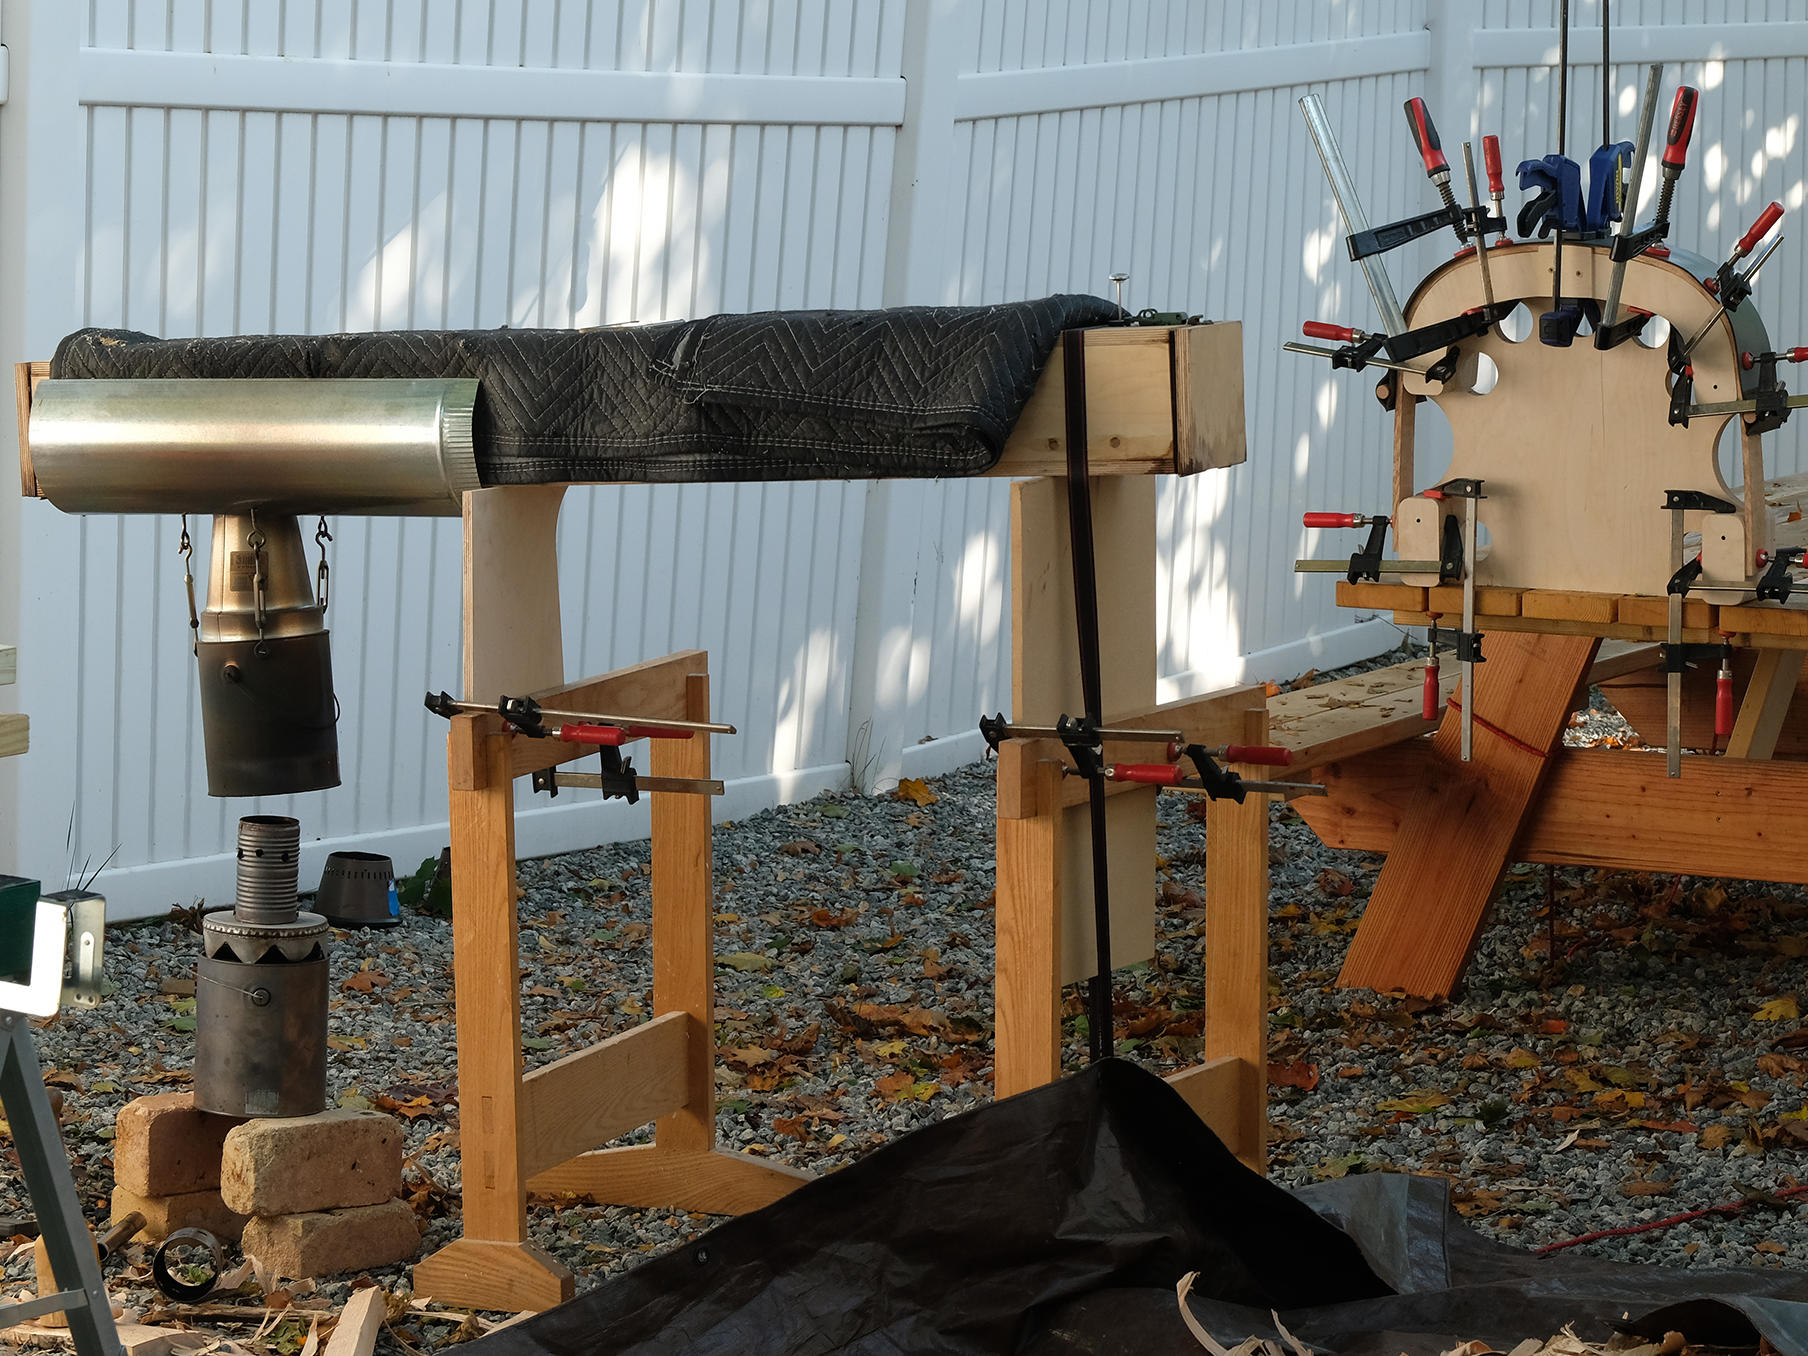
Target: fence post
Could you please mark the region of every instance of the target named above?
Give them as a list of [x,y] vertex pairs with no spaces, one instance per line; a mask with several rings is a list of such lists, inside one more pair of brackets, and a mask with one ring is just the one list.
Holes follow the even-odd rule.
[[[85,7],[58,0],[6,0],[0,38],[6,45],[10,79],[0,129],[0,162],[6,186],[0,206],[0,356],[10,393],[13,363],[47,358],[80,311],[77,262],[82,249],[83,128],[78,73]],[[75,725],[76,588],[71,545],[79,526],[43,505],[24,505],[14,489],[18,447],[15,421],[9,415],[0,425],[0,641],[18,645],[17,707],[32,716],[32,743],[56,749],[59,755],[0,760],[0,870],[61,882],[68,820],[77,792],[71,732]],[[20,795],[20,779],[29,770],[31,795]],[[30,560],[32,588],[25,590],[22,571]]]
[[[907,0],[903,52],[906,103],[894,150],[883,293],[884,306],[943,304],[954,300],[953,243],[946,231],[953,141],[956,82],[964,58],[976,50],[977,7],[957,0]],[[867,485],[851,679],[847,746],[855,788],[869,792],[894,787],[900,777],[903,745],[908,736],[919,558],[924,536],[924,485],[913,481],[876,481]]]

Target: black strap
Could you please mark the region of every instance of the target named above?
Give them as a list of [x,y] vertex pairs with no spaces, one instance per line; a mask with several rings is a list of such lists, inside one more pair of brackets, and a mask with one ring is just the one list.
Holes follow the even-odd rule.
[[[1072,328],[1063,333],[1064,379],[1070,543],[1082,689],[1086,717],[1096,726],[1103,723],[1101,662],[1096,567],[1089,475],[1084,331]],[[1114,1053],[1112,1013],[1111,952],[1105,785],[1103,777],[1088,778],[1093,878],[1093,898],[1097,962],[1088,990],[1090,1058],[1096,1063]]]

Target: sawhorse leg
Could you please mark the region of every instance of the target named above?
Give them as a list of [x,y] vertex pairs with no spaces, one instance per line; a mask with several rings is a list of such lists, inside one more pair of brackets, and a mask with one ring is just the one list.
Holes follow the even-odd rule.
[[522,1099],[521,1017],[514,842],[512,736],[485,732],[486,717],[454,716],[448,741],[451,829],[456,1025],[460,1094],[463,1236],[416,1265],[414,1284],[417,1293],[476,1307],[510,1311],[547,1309],[572,1297],[575,1289],[572,1271],[527,1240],[526,1194],[518,1136]]
[[1448,997],[1458,986],[1500,879],[1600,642],[1595,638],[1501,632],[1488,636],[1487,662],[1476,667],[1476,692],[1462,694],[1462,701],[1474,701],[1475,732],[1472,762],[1459,760],[1460,711],[1453,701],[1433,739],[1428,775],[1404,811],[1397,838],[1376,883],[1339,977],[1339,986],[1394,990],[1429,998]]
[[21,1163],[28,1194],[39,1219],[43,1243],[59,1285],[68,1287],[71,1276],[79,1281],[78,1287],[14,1305],[0,1306],[0,1328],[46,1312],[62,1311],[79,1356],[115,1356],[121,1349],[99,1263],[82,1213],[60,1132],[44,1086],[27,1016],[0,1010],[0,1098]]
[[[810,1176],[777,1162],[717,1150],[714,1091],[715,1047],[714,1043],[713,876],[710,797],[658,792],[651,795],[654,983],[654,1016],[683,1011],[689,1016],[687,1096],[683,1106],[657,1120],[654,1144],[597,1149],[533,1176],[528,1188],[536,1194],[572,1194],[611,1204],[737,1214],[761,1208],[802,1185]],[[705,780],[711,775],[708,738],[650,741],[651,776]],[[684,719],[710,720],[708,674],[691,674],[685,684]]]

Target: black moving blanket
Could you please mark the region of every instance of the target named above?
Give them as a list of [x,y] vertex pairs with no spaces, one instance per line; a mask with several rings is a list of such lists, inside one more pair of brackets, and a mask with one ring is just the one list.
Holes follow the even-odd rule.
[[783,1356],[1019,1353],[1034,1356],[1200,1356],[1176,1306],[1175,1280],[1197,1270],[1191,1312],[1227,1347],[1251,1335],[1276,1336],[1269,1310],[1316,1350],[1363,1356],[1429,1356],[1476,1337],[1505,1352],[1526,1336],[1546,1340],[1571,1323],[1581,1338],[1601,1341],[1627,1312],[1657,1335],[1676,1327],[1698,1342],[1751,1346],[1761,1331],[1784,1356],[1808,1356],[1808,1275],[1780,1270],[1686,1270],[1600,1262],[1565,1253],[1543,1258],[1482,1240],[1449,1211],[1442,1181],[1396,1175],[1357,1176],[1289,1193],[1243,1168],[1160,1078],[1113,1059],[1078,1076],[923,1129],[552,1310],[469,1345],[470,1356],[670,1356]]
[[666,482],[968,476],[991,469],[1063,329],[1112,323],[1119,311],[1097,297],[1063,295],[985,307],[900,308],[882,311],[772,312],[589,330],[508,330],[160,339],[127,330],[84,330],[62,340],[50,365],[53,378],[477,378],[480,388],[475,431],[477,466],[486,486],[594,480]]

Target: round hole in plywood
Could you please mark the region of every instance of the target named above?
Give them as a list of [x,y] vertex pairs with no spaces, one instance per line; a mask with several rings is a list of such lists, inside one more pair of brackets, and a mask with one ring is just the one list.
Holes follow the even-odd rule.
[[1662,315],[1653,315],[1642,328],[1637,336],[1637,342],[1643,347],[1650,349],[1661,349],[1667,346],[1671,331],[1671,324]]
[[1534,327],[1532,312],[1522,300],[1514,306],[1513,310],[1499,321],[1497,327],[1502,337],[1510,342],[1517,343],[1523,342],[1532,335]]
[[1499,367],[1487,353],[1476,354],[1474,378],[1469,387],[1470,393],[1478,395],[1486,395],[1497,386],[1499,378]]

